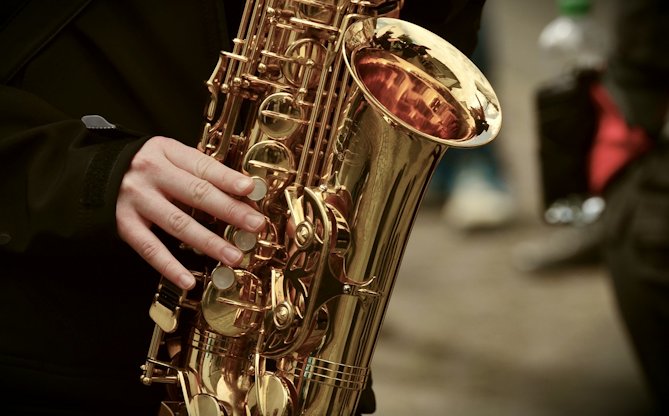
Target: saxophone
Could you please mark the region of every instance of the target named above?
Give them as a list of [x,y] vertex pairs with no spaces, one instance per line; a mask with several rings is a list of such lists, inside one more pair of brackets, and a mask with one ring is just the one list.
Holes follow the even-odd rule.
[[267,218],[267,227],[256,235],[195,213],[196,217],[245,252],[243,263],[235,269],[193,252],[188,254],[197,283],[192,291],[183,291],[162,277],[149,312],[156,324],[141,378],[144,384],[167,383],[171,399],[162,402],[161,415],[242,416],[352,415],[369,376],[370,362],[401,260],[418,207],[435,168],[448,147],[476,147],[490,142],[500,130],[501,116],[498,99],[482,73],[452,45],[419,26],[386,16],[396,13],[400,2],[383,0],[248,0],[232,52],[223,52],[206,86],[211,95],[205,110],[206,121],[198,148],[213,158],[252,177],[256,186],[248,198]]

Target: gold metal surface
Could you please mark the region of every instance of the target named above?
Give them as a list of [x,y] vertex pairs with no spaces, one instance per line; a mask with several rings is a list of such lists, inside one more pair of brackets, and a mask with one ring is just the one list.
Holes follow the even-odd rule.
[[184,317],[180,317],[181,351],[161,361],[155,347],[166,337],[162,330],[156,330],[143,376],[144,381],[171,380],[179,385],[174,400],[182,402],[190,415],[220,412],[226,416],[313,415],[352,415],[368,378],[374,348],[416,212],[435,168],[448,147],[476,147],[490,142],[500,130],[501,116],[498,100],[483,74],[454,47],[423,28],[392,18],[379,16],[378,9],[396,16],[398,2],[326,0],[248,0],[233,51],[223,53],[206,86],[211,94],[200,149],[231,167],[253,177],[263,188],[252,198],[268,220],[268,228],[256,236],[218,223],[215,228],[246,253],[241,266],[229,269],[203,256],[197,272],[199,286],[179,301]]
[[247,403],[248,413],[252,415],[293,416],[293,395],[290,391],[287,382],[278,376],[269,372],[265,372],[262,376],[262,382],[254,384],[249,392],[247,398]]

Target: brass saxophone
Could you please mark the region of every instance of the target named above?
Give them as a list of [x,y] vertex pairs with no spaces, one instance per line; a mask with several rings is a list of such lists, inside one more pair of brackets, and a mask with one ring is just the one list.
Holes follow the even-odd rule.
[[144,383],[168,383],[173,399],[162,403],[161,414],[231,416],[352,415],[369,375],[370,362],[407,240],[419,205],[435,167],[448,147],[472,147],[489,143],[500,130],[501,114],[497,97],[481,72],[452,45],[417,25],[385,16],[396,12],[400,2],[383,0],[248,0],[232,52],[221,52],[218,63],[206,85],[211,95],[199,148],[215,159],[252,177],[257,185],[249,198],[268,219],[266,229],[256,235],[207,218],[199,218],[246,253],[241,266],[232,268],[195,254],[193,272],[198,284],[187,293],[163,278],[149,310],[156,324],[141,378]]

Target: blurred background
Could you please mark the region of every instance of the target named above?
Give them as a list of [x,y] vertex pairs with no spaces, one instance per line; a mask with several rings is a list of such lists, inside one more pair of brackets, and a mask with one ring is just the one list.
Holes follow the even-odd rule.
[[[534,102],[534,93],[545,71],[537,44],[540,31],[559,13],[553,0],[487,0],[484,19],[487,74],[502,103],[504,123],[494,151],[499,159],[503,193],[508,199],[489,203],[503,211],[487,228],[466,227],[445,210],[439,198],[431,194],[423,204],[408,245],[372,364],[379,415],[550,416],[556,415],[614,416],[650,414],[648,398],[618,317],[607,277],[596,256],[589,255],[577,261],[538,265],[528,263],[528,249],[546,250],[561,244],[573,249],[579,242],[555,236],[555,227],[543,224]],[[612,21],[606,0],[594,1],[594,16],[606,29]]]

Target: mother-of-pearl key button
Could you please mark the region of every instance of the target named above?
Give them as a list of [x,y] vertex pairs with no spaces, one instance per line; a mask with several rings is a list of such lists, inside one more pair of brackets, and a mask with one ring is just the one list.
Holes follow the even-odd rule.
[[222,265],[217,267],[212,271],[211,275],[211,279],[214,286],[218,289],[223,291],[229,289],[235,282],[235,272],[231,267]]
[[268,186],[265,180],[259,177],[255,176],[252,179],[255,185],[253,191],[247,195],[247,198],[253,201],[259,201],[264,198],[267,194],[268,190]]
[[254,249],[257,243],[257,234],[243,230],[235,230],[233,237],[233,242],[238,249],[245,253],[250,251]]

